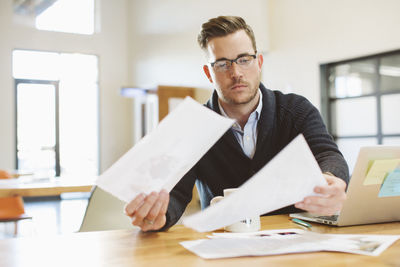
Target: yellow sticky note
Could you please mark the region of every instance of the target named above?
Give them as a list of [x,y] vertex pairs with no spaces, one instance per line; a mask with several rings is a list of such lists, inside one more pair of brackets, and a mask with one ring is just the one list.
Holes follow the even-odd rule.
[[383,160],[375,160],[367,174],[363,184],[366,185],[371,185],[382,184],[383,181],[387,174],[395,169],[400,163],[400,159],[387,159]]

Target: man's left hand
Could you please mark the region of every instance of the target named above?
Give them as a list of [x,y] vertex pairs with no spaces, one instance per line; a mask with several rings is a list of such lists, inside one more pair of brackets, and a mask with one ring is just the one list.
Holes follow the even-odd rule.
[[314,188],[314,192],[318,193],[318,196],[308,196],[302,201],[295,204],[296,208],[302,209],[310,213],[315,214],[330,216],[335,214],[341,210],[344,202],[346,199],[346,193],[345,191],[346,187],[346,183],[341,179],[337,177],[328,174],[324,174],[325,179],[327,180],[328,184],[327,186],[317,186]]

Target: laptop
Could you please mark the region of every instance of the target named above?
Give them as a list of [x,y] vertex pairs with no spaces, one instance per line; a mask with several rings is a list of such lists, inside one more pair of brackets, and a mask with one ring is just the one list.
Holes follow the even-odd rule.
[[387,222],[400,221],[400,196],[382,197],[378,197],[381,184],[364,185],[364,181],[369,170],[374,160],[387,159],[400,159],[400,146],[374,146],[372,147],[362,147],[359,152],[352,176],[349,182],[347,193],[347,198],[339,214],[331,216],[323,216],[313,215],[305,212],[301,213],[293,213],[289,216],[303,220],[338,226],[343,226],[367,224]]

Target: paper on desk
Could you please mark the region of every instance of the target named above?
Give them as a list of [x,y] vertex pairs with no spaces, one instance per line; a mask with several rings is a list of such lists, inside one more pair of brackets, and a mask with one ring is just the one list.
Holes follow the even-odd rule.
[[[180,242],[181,245],[190,251],[203,258],[207,259],[211,259],[246,256],[261,256],[282,254],[312,252],[319,251],[322,249],[314,243],[318,240],[313,234],[307,235],[303,230],[295,229],[283,229],[279,230],[261,231],[251,235],[243,234],[228,234],[228,236],[214,236],[210,239],[204,239]],[[278,234],[280,233],[285,233],[282,235]],[[321,237],[326,239],[329,237]]]
[[214,205],[209,207],[203,211],[190,216],[183,220],[183,224],[200,232],[212,231],[219,228],[235,223],[246,218],[251,218],[295,203],[303,200],[305,196],[315,195],[313,190],[316,185],[326,185],[327,183],[317,163],[304,138],[303,135],[299,135],[279,153],[265,166],[256,174],[236,191]]
[[184,101],[171,112],[151,133],[146,136],[99,177],[96,182],[98,186],[124,201],[129,202],[140,193],[148,193],[165,189],[169,192],[176,184],[197,162],[231,126],[235,121],[221,116],[198,103],[188,96]]
[[355,235],[333,234],[322,234],[296,229],[281,229],[277,230],[269,230],[252,233],[215,233],[207,239],[180,242],[181,245],[202,258],[210,259],[245,256],[261,256],[282,254],[312,252],[321,251],[333,251],[375,256],[379,255],[397,240],[400,236],[396,235]]

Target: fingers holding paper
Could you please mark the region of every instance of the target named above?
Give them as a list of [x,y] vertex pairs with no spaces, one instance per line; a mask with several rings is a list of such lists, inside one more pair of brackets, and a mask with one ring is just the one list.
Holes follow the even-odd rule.
[[327,216],[335,214],[342,209],[343,204],[346,199],[346,183],[341,179],[332,175],[324,174],[325,179],[327,180],[328,184],[327,186],[318,186],[314,188],[314,191],[320,195],[316,196],[311,196],[304,198],[304,200],[295,204],[295,207],[302,209],[312,214],[327,215]]
[[141,194],[139,195],[125,206],[125,212],[127,216],[131,217],[133,225],[140,227],[142,231],[157,230],[161,228],[165,225],[166,221],[166,214],[168,206],[169,200],[169,194],[166,190],[162,190],[159,192],[153,192],[149,195]]

